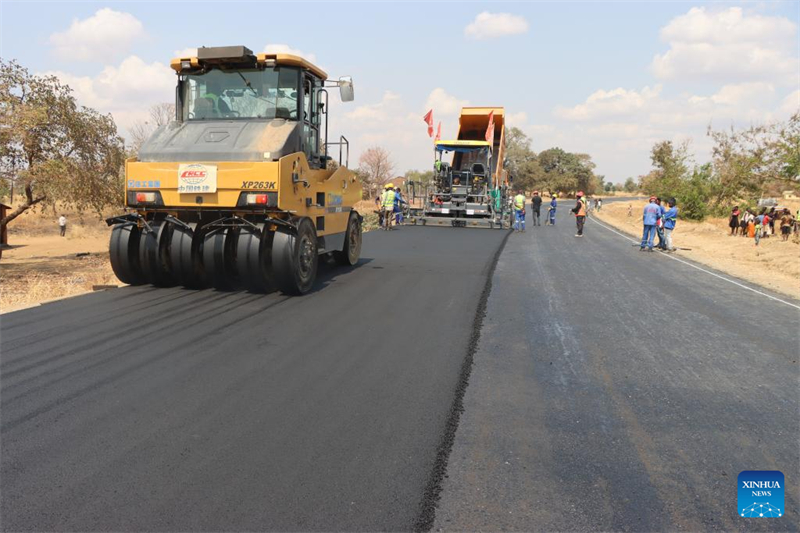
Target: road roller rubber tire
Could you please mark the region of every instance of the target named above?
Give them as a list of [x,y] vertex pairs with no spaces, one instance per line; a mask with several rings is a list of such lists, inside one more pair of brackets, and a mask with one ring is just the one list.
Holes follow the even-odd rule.
[[172,225],[164,222],[150,223],[151,231],[140,231],[139,254],[139,261],[142,273],[146,281],[152,285],[165,287],[175,285],[175,279],[173,275],[169,256]]
[[231,243],[235,243],[236,234],[230,228],[226,228],[207,233],[203,236],[202,259],[206,284],[220,290],[228,290],[233,288],[237,272],[232,268],[233,260],[231,253]]
[[112,230],[109,248],[111,267],[118,279],[124,283],[131,285],[140,285],[146,282],[140,267],[139,257],[140,230],[134,223],[116,224]]
[[236,265],[240,281],[250,292],[265,293],[274,288],[271,260],[271,251],[274,232],[265,230],[265,224],[259,224],[257,230],[242,228],[239,233],[237,242]]
[[293,232],[280,228],[275,231],[271,253],[273,274],[277,289],[287,295],[301,295],[310,291],[315,283],[319,260],[317,239],[315,227],[308,218],[294,219],[297,230]]
[[348,222],[344,240],[343,249],[333,253],[335,259],[340,265],[347,266],[354,266],[358,261],[360,257],[362,242],[362,228],[360,219],[357,213],[351,212]]
[[196,223],[190,223],[190,229],[174,224],[170,236],[170,247],[169,254],[172,271],[177,283],[189,288],[204,288],[204,275],[202,265],[201,250],[203,241],[202,235],[198,235]]

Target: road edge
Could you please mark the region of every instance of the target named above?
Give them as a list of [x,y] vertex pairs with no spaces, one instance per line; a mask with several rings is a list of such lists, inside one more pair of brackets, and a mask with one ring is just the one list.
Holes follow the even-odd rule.
[[474,363],[474,356],[477,351],[488,302],[492,287],[493,278],[497,264],[512,231],[508,230],[491,261],[485,284],[480,296],[469,341],[467,352],[461,367],[459,380],[456,386],[455,395],[446,421],[444,433],[437,448],[436,457],[420,503],[419,513],[412,530],[416,532],[429,532],[434,527],[436,512],[443,488],[443,484],[447,471],[449,456],[453,448],[456,434],[464,407],[464,399],[469,380]]

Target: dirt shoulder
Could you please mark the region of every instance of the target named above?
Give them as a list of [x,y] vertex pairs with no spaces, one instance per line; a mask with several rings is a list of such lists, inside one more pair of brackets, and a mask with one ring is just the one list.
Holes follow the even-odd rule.
[[4,248],[0,265],[0,313],[8,312],[51,300],[89,292],[100,285],[121,285],[111,270],[108,254],[110,230],[102,221],[91,218],[68,217],[66,237],[61,237],[54,217],[41,214],[28,214],[9,225],[9,248]]
[[[737,236],[729,236],[730,231],[726,219],[711,218],[701,222],[679,220],[673,235],[674,245],[679,248],[675,255],[685,258],[800,300],[800,236],[794,234],[787,243],[780,239],[778,223],[775,235],[762,239],[757,247],[753,239]],[[605,204],[600,212],[594,211],[592,216],[636,238],[642,238],[642,211],[646,201],[627,202],[616,202]],[[785,202],[793,211],[797,209],[797,202]],[[628,216],[628,205],[632,207],[632,216]]]

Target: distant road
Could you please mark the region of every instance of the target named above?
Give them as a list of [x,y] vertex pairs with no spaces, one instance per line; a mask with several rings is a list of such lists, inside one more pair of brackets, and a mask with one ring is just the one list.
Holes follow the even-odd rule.
[[[629,240],[590,220],[582,239],[574,238],[574,219],[567,213],[573,202],[565,202],[557,226],[532,228],[511,236],[498,263],[477,350],[434,530],[650,531],[667,530],[795,530],[799,529],[800,421],[800,319],[799,302],[731,278],[751,291],[658,253],[641,253]],[[741,519],[737,514],[737,476],[741,470],[781,470],[786,476],[786,516],[775,519]]]

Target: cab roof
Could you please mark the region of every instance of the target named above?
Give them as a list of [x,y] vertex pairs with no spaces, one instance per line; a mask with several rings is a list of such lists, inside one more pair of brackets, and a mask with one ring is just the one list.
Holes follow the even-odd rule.
[[171,68],[179,73],[198,69],[206,65],[216,65],[237,67],[242,68],[246,66],[263,66],[272,61],[279,65],[288,65],[302,68],[307,70],[322,80],[326,80],[328,76],[326,72],[302,57],[293,54],[271,53],[264,53],[254,54],[248,48],[241,46],[230,46],[224,47],[200,48],[195,56],[173,58],[170,63]]

